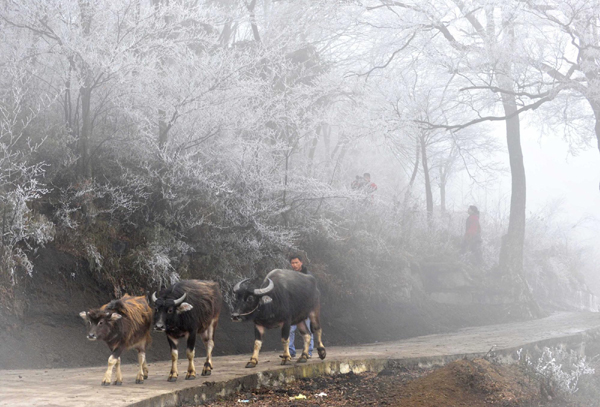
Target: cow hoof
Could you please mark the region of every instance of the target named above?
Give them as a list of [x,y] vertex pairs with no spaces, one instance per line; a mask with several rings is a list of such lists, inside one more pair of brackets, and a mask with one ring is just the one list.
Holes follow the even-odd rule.
[[103,381],[101,385],[104,386],[109,386],[112,384],[109,382]]
[[144,374],[143,378],[146,379],[148,379],[148,374]]
[[195,380],[196,378],[196,374],[194,373],[187,373],[185,379],[186,380]]
[[297,359],[297,363],[306,363],[308,360],[308,355],[302,354],[298,360]]
[[122,381],[115,381],[113,384],[113,385],[120,386],[122,385]]
[[200,374],[203,376],[210,376],[211,374],[211,370],[209,369],[203,369],[202,373]]
[[252,368],[256,367],[257,363],[251,361],[246,364],[245,368]]
[[177,380],[177,376],[169,376],[168,381],[169,382],[176,382]]
[[317,349],[318,351],[319,358],[322,360],[326,358],[326,350],[323,346],[323,348],[319,348]]
[[287,365],[291,364],[291,359],[283,358],[281,362],[281,365]]
[[143,384],[144,382],[144,380],[142,379],[136,379],[136,384]]

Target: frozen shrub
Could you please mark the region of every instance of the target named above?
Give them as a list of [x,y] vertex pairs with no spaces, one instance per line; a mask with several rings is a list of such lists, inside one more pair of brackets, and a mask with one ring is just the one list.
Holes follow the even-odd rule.
[[574,350],[568,351],[562,346],[552,348],[544,347],[541,355],[537,359],[533,359],[527,354],[523,354],[522,350],[518,351],[519,360],[529,369],[541,377],[549,393],[554,394],[572,394],[578,391],[578,385],[580,378],[584,375],[594,374],[595,370],[587,363],[585,356],[579,356]]

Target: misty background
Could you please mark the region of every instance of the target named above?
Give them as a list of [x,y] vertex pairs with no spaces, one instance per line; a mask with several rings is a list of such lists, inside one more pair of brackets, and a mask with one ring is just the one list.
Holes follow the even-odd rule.
[[[29,318],[35,308],[60,296],[41,282],[58,281],[74,293],[97,288],[89,302],[101,302],[127,293],[143,295],[183,278],[218,280],[229,302],[229,289],[243,277],[263,277],[272,268],[288,266],[288,254],[300,250],[323,291],[335,339],[335,326],[357,303],[382,316],[381,325],[396,327],[389,337],[437,331],[468,325],[536,317],[563,310],[598,310],[600,235],[600,162],[599,1],[397,1],[248,0],[163,1],[147,0],[3,1],[0,6],[0,205],[2,228],[0,279],[3,318]],[[464,248],[466,210],[472,204],[481,210],[482,261]],[[351,186],[367,172],[377,189]],[[371,333],[348,341],[380,340]]]

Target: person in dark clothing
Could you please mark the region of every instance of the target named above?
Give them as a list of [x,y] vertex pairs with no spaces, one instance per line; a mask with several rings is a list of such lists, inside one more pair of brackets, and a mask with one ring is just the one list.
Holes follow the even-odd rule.
[[[311,274],[304,265],[299,254],[292,254],[289,258],[290,264],[293,270],[305,274]],[[294,341],[295,337],[296,325],[292,325],[290,329],[289,342],[289,351],[291,356],[294,357],[296,356],[296,351]],[[312,353],[314,345],[314,338],[311,332],[311,338],[309,348],[309,358],[312,357]],[[308,317],[305,322],[310,331],[310,320]]]
[[479,221],[479,212],[477,207],[472,205],[468,209],[469,216],[466,221],[466,228],[463,243],[462,252],[469,252],[473,253],[476,262],[481,264],[482,260],[481,245],[482,241],[481,236],[481,227]]
[[363,178],[358,175],[356,175],[355,179],[351,184],[351,189],[355,190],[359,190],[364,186],[364,182]]

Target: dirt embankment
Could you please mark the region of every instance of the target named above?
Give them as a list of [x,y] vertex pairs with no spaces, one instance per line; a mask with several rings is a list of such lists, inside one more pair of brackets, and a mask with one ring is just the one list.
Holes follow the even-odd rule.
[[[80,311],[101,305],[114,298],[112,286],[101,280],[101,276],[90,271],[86,261],[50,246],[39,250],[35,258],[35,275],[21,282],[16,291],[13,306],[22,316],[18,318],[11,312],[0,309],[0,365],[0,369],[71,367],[103,365],[110,353],[103,343],[87,341],[85,324],[78,315]],[[494,323],[502,320],[502,310],[439,306],[423,301],[412,303],[389,303],[373,300],[368,302],[355,296],[345,297],[322,291],[322,317],[324,341],[327,345],[348,345],[400,339],[433,333],[452,331],[461,327]],[[216,335],[215,355],[251,353],[254,338],[252,325],[248,323],[231,323],[228,307],[225,303]],[[169,360],[170,356],[164,334],[153,334],[153,344],[147,355],[149,361]],[[279,334],[273,330],[267,334],[263,349],[272,350],[281,348]],[[137,363],[135,352],[127,352],[122,356],[126,363]],[[205,353],[199,342],[197,353],[201,355]]]
[[499,365],[484,359],[467,360],[463,359],[449,364],[436,370],[424,369],[389,368],[377,374],[373,373],[353,374],[320,377],[312,379],[303,379],[282,388],[257,390],[253,392],[241,392],[226,398],[209,403],[212,407],[238,406],[244,403],[265,406],[386,406],[419,407],[541,407],[598,407],[598,392],[589,389],[597,388],[600,381],[600,375],[586,377],[587,383],[582,383],[582,389],[574,395],[565,394],[549,396],[549,390],[539,376],[522,364]]

